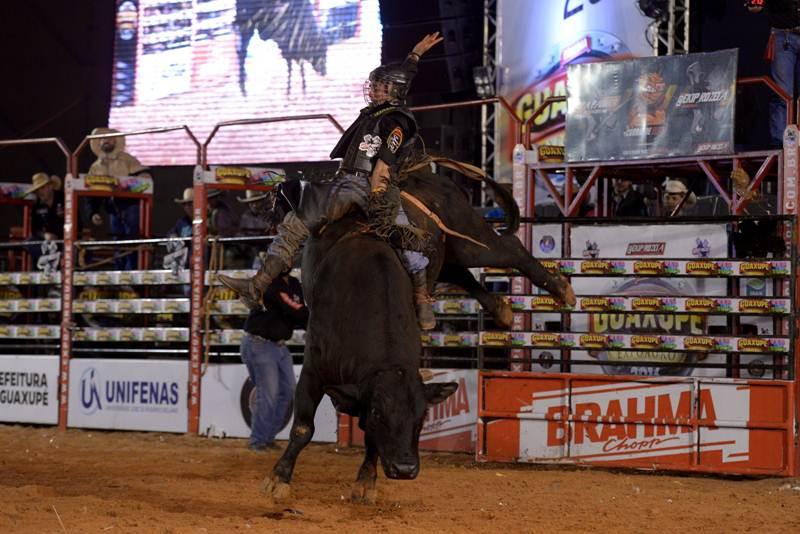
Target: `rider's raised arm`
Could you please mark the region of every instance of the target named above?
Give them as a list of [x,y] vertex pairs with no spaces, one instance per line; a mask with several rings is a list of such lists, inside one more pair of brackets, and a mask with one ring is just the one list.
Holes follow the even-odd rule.
[[418,63],[422,55],[426,53],[429,49],[443,40],[443,37],[440,36],[439,32],[436,32],[426,35],[423,39],[416,44],[412,50],[406,57],[403,62],[402,67],[406,72],[410,82],[414,77],[418,70]]

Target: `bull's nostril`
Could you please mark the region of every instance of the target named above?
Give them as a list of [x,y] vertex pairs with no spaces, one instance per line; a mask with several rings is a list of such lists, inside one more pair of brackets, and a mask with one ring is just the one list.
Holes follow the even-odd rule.
[[398,478],[413,478],[417,475],[418,471],[418,464],[414,463],[401,463],[397,464],[393,464],[392,467],[397,474]]

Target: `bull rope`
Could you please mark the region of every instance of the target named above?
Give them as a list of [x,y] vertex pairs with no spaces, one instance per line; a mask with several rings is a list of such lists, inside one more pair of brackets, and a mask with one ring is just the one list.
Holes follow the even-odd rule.
[[401,197],[405,199],[418,208],[421,212],[432,220],[445,234],[454,236],[466,240],[489,250],[491,248],[471,237],[460,233],[447,227],[441,219],[433,212],[420,200],[411,194],[405,191],[401,191]]

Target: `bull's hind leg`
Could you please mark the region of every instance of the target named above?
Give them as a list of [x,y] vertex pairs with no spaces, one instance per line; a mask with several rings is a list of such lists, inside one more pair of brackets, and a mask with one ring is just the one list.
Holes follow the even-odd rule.
[[365,445],[365,456],[352,489],[351,496],[351,500],[356,503],[373,504],[376,502],[377,492],[376,487],[378,450],[369,442]]
[[533,284],[549,292],[560,301],[571,306],[576,305],[576,298],[572,287],[563,275],[549,272],[542,264],[527,251],[516,236],[499,236],[494,240],[487,242],[492,246],[486,249],[461,240],[457,246],[453,246],[453,251],[458,263],[467,267],[492,267],[515,268],[522,272]]
[[288,499],[291,495],[290,483],[297,458],[302,449],[311,441],[314,431],[314,416],[323,395],[322,386],[316,378],[307,373],[304,367],[301,373],[295,392],[294,411],[294,420],[290,434],[289,444],[283,454],[274,467],[271,475],[264,480],[264,491],[274,499],[279,500]]
[[504,328],[510,328],[513,320],[513,314],[511,306],[506,299],[499,295],[494,295],[478,282],[467,268],[459,265],[445,264],[442,268],[438,278],[439,281],[454,284],[462,288],[469,293],[470,296],[476,299],[487,312],[491,314],[499,327]]

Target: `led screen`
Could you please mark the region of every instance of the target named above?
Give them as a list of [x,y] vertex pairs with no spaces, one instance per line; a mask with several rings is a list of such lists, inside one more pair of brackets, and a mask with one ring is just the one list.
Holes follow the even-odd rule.
[[[187,125],[202,143],[217,123],[238,119],[330,114],[346,128],[365,104],[362,88],[370,70],[380,63],[382,29],[380,23],[378,0],[118,0],[113,80],[109,125],[125,132],[162,126]],[[209,146],[209,163],[238,163],[325,160],[341,133],[325,119],[222,128]],[[181,134],[134,136],[127,139],[128,151],[148,165],[195,164],[196,147]]]

